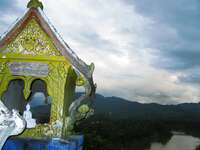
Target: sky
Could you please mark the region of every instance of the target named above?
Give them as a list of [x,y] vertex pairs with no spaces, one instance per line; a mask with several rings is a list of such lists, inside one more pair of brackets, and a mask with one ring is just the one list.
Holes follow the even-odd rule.
[[[108,96],[114,96],[121,97],[126,99],[143,103],[150,103],[154,102],[162,104],[171,104],[196,102],[200,102],[200,29],[200,0],[169,0],[165,1],[157,0],[152,1],[148,0],[68,0],[43,0],[44,10],[49,19],[73,50],[77,53],[79,57],[89,64],[94,61],[95,65],[94,79],[98,87],[96,92]],[[26,10],[27,0],[0,0],[0,33],[3,33],[17,18],[22,16]]]

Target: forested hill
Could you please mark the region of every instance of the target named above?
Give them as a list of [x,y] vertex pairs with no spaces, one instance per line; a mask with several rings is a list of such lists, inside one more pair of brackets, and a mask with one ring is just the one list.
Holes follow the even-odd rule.
[[128,101],[121,98],[115,97],[105,97],[101,95],[97,94],[95,99],[94,102],[95,115],[102,115],[115,119],[127,119],[127,118],[143,120],[164,120],[171,121],[169,120],[178,121],[200,121],[200,104],[198,103],[185,103],[177,105],[162,105],[153,103],[151,104],[143,104],[136,102]]

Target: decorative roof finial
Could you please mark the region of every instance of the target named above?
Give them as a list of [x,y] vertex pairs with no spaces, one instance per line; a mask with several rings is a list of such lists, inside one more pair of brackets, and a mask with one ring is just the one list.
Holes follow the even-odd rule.
[[27,6],[27,8],[37,8],[40,7],[43,11],[43,6],[42,2],[41,2],[38,0],[30,0],[30,1]]

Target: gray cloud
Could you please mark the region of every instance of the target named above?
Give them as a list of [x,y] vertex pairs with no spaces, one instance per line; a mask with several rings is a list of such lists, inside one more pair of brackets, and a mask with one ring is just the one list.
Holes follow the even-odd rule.
[[0,3],[0,24],[1,32],[5,32],[18,17],[20,17],[19,15],[23,13],[24,9],[20,9],[17,5],[19,0],[1,0]]
[[[96,66],[94,77],[98,85],[98,92],[110,96],[117,96],[132,100],[136,100],[140,102],[155,102],[167,104],[186,102],[197,102],[200,98],[198,79],[198,75],[193,75],[194,72],[198,72],[200,62],[198,58],[200,55],[199,50],[200,44],[199,40],[200,36],[198,28],[200,24],[197,18],[199,18],[199,2],[192,0],[163,1],[157,0],[153,1],[145,0],[141,1],[135,0],[131,1],[115,0],[106,1],[102,0],[93,1],[89,0],[82,1],[78,0],[69,1],[63,0],[56,1],[50,0],[45,5],[45,12],[57,29],[63,36],[66,41],[85,62],[94,62]],[[6,25],[14,21],[13,17],[7,20],[7,17],[16,15],[16,11],[8,10],[6,18],[0,20],[0,29],[2,32]],[[20,0],[16,0],[21,8],[18,16],[22,15],[21,11],[26,6],[26,2]],[[10,8],[15,7],[13,10],[20,8],[11,4]]]
[[8,0],[10,1],[6,0],[1,0],[0,5],[0,14],[5,13],[10,11],[14,8],[15,9],[16,8],[15,5],[15,0]]
[[[138,12],[146,16],[151,18],[159,24],[163,24],[165,26],[173,29],[176,35],[172,36],[165,29],[161,29],[159,25],[154,28],[152,32],[156,32],[150,35],[152,39],[151,47],[159,50],[158,52],[154,52],[158,55],[158,58],[153,64],[160,64],[155,66],[161,67],[172,70],[176,70],[181,69],[181,70],[186,69],[193,67],[200,66],[199,55],[200,57],[200,41],[199,43],[200,37],[200,32],[199,28],[200,24],[200,20],[197,18],[200,18],[200,1],[196,0],[190,0],[192,1],[184,0],[179,0],[175,1],[171,0],[165,1],[158,1],[160,0],[150,1],[146,0],[142,1],[134,0],[133,4]],[[162,34],[155,33],[157,32],[159,32]]]
[[179,79],[183,82],[197,84],[199,85],[200,83],[200,74],[195,75],[193,74],[192,74],[188,76],[180,76]]
[[194,84],[195,86],[199,86],[200,84],[200,71],[199,73],[200,67],[196,67],[194,68],[189,69],[183,74],[179,75],[179,77],[178,77],[180,82],[188,83],[190,84]]
[[[1,0],[0,3],[0,17],[5,16],[5,15],[8,16],[8,14],[13,16],[14,14],[18,15],[19,13],[23,13],[23,10],[25,9],[21,9],[17,6],[19,2],[19,0]],[[24,2],[27,2],[27,0],[24,0]],[[26,4],[25,5],[26,7]]]

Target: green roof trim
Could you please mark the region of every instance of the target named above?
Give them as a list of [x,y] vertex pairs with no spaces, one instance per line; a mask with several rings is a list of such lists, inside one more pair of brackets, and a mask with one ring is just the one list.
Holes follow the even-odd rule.
[[29,0],[31,1],[27,4],[27,8],[37,8],[40,7],[43,11],[43,6],[42,2],[41,2],[38,0]]

